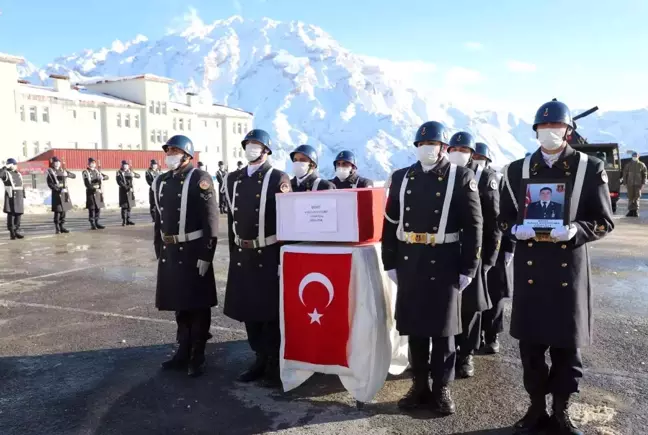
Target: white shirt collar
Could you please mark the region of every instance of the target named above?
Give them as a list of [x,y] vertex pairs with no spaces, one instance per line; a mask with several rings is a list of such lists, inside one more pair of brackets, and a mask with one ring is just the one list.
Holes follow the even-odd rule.
[[248,164],[247,168],[247,172],[248,176],[250,176],[254,174],[263,164],[265,162],[262,162],[255,165],[249,164]]

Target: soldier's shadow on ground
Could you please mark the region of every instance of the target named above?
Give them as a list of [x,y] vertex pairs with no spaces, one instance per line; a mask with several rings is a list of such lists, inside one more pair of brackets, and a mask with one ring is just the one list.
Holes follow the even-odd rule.
[[[256,384],[242,384],[235,382],[236,375],[251,362],[252,355],[245,341],[208,344],[208,371],[202,378],[191,379],[184,373],[168,373],[159,370],[159,364],[173,354],[173,345],[120,348],[37,356],[0,358],[0,432],[4,435],[58,434],[127,435],[170,434],[210,434],[245,435],[260,434],[288,428],[361,419],[380,414],[401,414],[394,402],[369,403],[359,411],[337,377],[317,375],[295,390],[285,393],[278,389],[268,389]],[[511,433],[505,430],[488,430],[468,433],[490,435]],[[415,418],[435,418],[431,413],[411,414]]]

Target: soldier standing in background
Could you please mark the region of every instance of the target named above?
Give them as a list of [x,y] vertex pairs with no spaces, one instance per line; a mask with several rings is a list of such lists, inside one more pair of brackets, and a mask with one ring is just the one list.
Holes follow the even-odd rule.
[[[145,178],[149,186],[151,186],[156,177],[161,173],[158,166],[158,162],[154,159],[151,159],[149,168],[145,173]],[[153,189],[149,189],[149,200],[150,212],[153,222],[155,222],[155,202],[153,193]]]
[[131,209],[136,206],[133,181],[134,178],[139,179],[141,175],[130,170],[130,166],[126,160],[121,161],[121,167],[116,176],[117,183],[119,186],[119,199],[121,210],[122,226],[129,225],[135,225],[130,216]]
[[290,157],[293,163],[293,174],[296,176],[291,180],[292,190],[297,192],[325,190],[335,189],[335,185],[329,181],[319,177],[317,172],[318,164],[318,158],[316,150],[312,146],[304,144],[297,147],[294,151],[290,153]]
[[471,170],[478,188],[480,200],[481,212],[483,220],[482,249],[478,272],[471,283],[462,293],[461,313],[462,321],[462,333],[455,338],[458,349],[457,368],[459,377],[465,378],[474,376],[474,366],[473,357],[474,353],[481,346],[481,332],[482,312],[492,307],[487,287],[487,273],[496,262],[500,246],[501,234],[497,222],[497,217],[499,213],[499,194],[497,178],[495,172],[472,160],[473,154],[476,150],[476,144],[472,135],[466,132],[458,132],[451,137],[448,149],[448,157],[451,162],[462,167],[466,167]]
[[[607,174],[600,159],[575,150],[566,141],[574,127],[569,108],[562,102],[552,101],[542,105],[536,113],[533,129],[541,146],[533,154],[511,163],[504,172],[499,225],[507,236],[512,236],[517,240],[514,260],[514,286],[510,334],[519,341],[524,386],[530,397],[531,404],[525,416],[515,424],[516,434],[530,434],[550,427],[555,433],[563,435],[582,435],[570,418],[568,408],[572,395],[578,392],[583,370],[580,348],[591,342],[593,293],[589,260],[588,244],[604,237],[614,229]],[[532,226],[516,224],[523,203],[518,203],[524,180],[561,179],[572,184],[569,224],[552,229],[548,238],[539,237]],[[553,395],[553,416],[547,414],[546,394]],[[550,369],[545,360],[548,349],[552,364]]]
[[197,165],[199,170],[206,172],[207,172],[206,170],[206,166],[200,161],[199,160]]
[[163,147],[166,154],[165,161],[170,170],[154,179],[152,186],[156,208],[154,231],[154,245],[158,263],[158,271],[156,291],[156,306],[159,310],[174,311],[176,316],[178,348],[174,356],[161,365],[164,370],[186,370],[190,377],[201,376],[204,371],[206,342],[210,338],[211,308],[217,305],[216,283],[212,263],[217,244],[219,219],[216,192],[210,174],[193,167],[194,145],[187,136],[178,135],[170,138]]
[[218,182],[219,186],[219,201],[220,213],[223,214],[227,213],[227,204],[225,198],[225,185],[224,181],[227,175],[227,171],[224,169],[224,165],[222,161],[218,161],[218,170],[216,174],[216,178]]
[[102,190],[102,182],[108,180],[109,177],[100,172],[97,168],[95,159],[89,157],[88,162],[88,167],[82,173],[83,178],[86,189],[86,207],[88,210],[90,226],[92,230],[102,229],[106,228],[103,225],[99,224],[100,210],[105,207],[104,198]]
[[340,151],[334,162],[335,176],[331,181],[337,189],[362,188],[373,187],[373,181],[369,179],[361,177],[357,174],[357,164],[355,155],[352,151]]
[[[382,263],[389,276],[398,286],[395,317],[397,329],[401,335],[409,336],[410,359],[413,375],[413,384],[409,391],[397,404],[402,410],[427,406],[444,415],[455,414],[455,404],[451,396],[449,386],[454,379],[456,356],[455,336],[462,332],[460,315],[461,293],[479,272],[482,231],[482,219],[477,185],[472,171],[451,163],[441,154],[443,146],[448,144],[448,133],[442,123],[431,121],[423,124],[417,132],[414,144],[417,150],[418,162],[410,167],[397,170],[392,174],[386,208],[382,239]],[[431,392],[428,380],[430,374],[433,382]],[[430,355],[430,338],[432,342],[432,351]]]
[[67,178],[75,179],[76,175],[63,168],[59,159],[55,156],[50,159],[50,166],[47,172],[47,183],[52,192],[51,202],[54,215],[55,233],[70,233],[64,226],[67,211],[72,210],[72,204],[67,185]]
[[22,215],[24,212],[24,204],[25,194],[22,176],[17,169],[17,163],[15,159],[9,158],[6,163],[4,168],[0,168],[0,180],[2,180],[4,185],[4,212],[7,216],[7,228],[9,232],[11,240],[25,238],[20,228]]
[[646,182],[648,174],[646,166],[643,162],[639,161],[639,157],[637,152],[632,152],[632,160],[626,163],[622,172],[623,184],[626,184],[628,199],[628,211],[626,215],[628,217],[639,217],[640,199],[641,199],[642,189]]
[[272,155],[270,135],[264,130],[255,129],[247,133],[242,143],[249,164],[246,168],[229,173],[225,179],[226,195],[229,207],[228,223],[230,258],[224,310],[226,316],[245,323],[249,344],[256,356],[254,363],[238,377],[237,381],[246,382],[264,379],[269,387],[279,385],[279,362],[280,340],[279,315],[279,277],[280,247],[276,235],[276,194],[291,191],[290,180],[287,174],[272,167],[267,156]]
[[240,161],[238,161],[237,164],[237,170],[241,170],[243,167],[243,163]]

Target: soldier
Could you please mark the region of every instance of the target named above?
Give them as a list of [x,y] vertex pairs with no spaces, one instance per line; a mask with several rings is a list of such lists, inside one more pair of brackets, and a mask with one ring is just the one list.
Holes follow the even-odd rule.
[[[159,168],[158,163],[155,159],[150,160],[150,165],[145,174],[145,178],[149,186],[152,186],[152,184],[155,179],[161,172]],[[153,222],[155,222],[155,201],[152,188],[149,191],[149,198],[150,212]]]
[[237,164],[237,170],[241,170],[243,167],[243,163],[240,161],[238,161]]
[[67,211],[72,210],[72,204],[67,185],[67,178],[75,179],[76,175],[62,167],[59,159],[55,156],[50,159],[50,166],[47,172],[47,183],[52,192],[52,197],[51,201],[54,214],[55,233],[70,233],[64,226]]
[[200,169],[202,171],[207,172],[206,169],[205,165],[200,161],[198,161],[198,169]]
[[225,177],[226,195],[229,207],[228,220],[230,259],[224,310],[224,314],[231,318],[245,323],[249,345],[256,355],[254,363],[238,377],[238,381],[247,382],[263,379],[272,387],[279,382],[279,355],[280,341],[279,318],[279,281],[278,270],[280,258],[280,246],[276,237],[276,193],[291,191],[290,180],[287,174],[272,167],[268,159],[272,153],[270,135],[263,130],[255,129],[247,133],[242,143],[249,165],[245,168],[232,172]]
[[325,190],[335,189],[335,185],[329,181],[319,177],[317,172],[318,164],[318,158],[316,150],[311,145],[300,145],[294,151],[290,153],[290,157],[293,163],[293,173],[295,176],[291,181],[292,190],[297,192]]
[[[397,405],[404,410],[427,405],[446,416],[455,412],[455,405],[448,386],[454,380],[456,356],[455,336],[461,333],[460,303],[461,293],[471,282],[479,271],[479,260],[481,251],[482,221],[477,183],[474,179],[474,172],[451,163],[441,153],[443,146],[448,144],[448,132],[441,123],[431,121],[423,124],[418,130],[414,144],[417,148],[418,162],[410,167],[395,171],[392,175],[387,202],[382,239],[382,259],[384,268],[399,288],[395,311],[396,326],[400,334],[409,336],[410,360],[413,376],[413,385]],[[429,373],[433,381],[431,392],[428,380]],[[430,337],[432,341],[432,351],[430,356]]]
[[[518,339],[523,370],[524,387],[530,396],[531,404],[526,414],[515,426],[517,433],[533,433],[551,424],[559,434],[581,434],[569,417],[567,409],[572,395],[578,391],[583,369],[580,348],[590,343],[593,302],[588,248],[587,244],[600,239],[614,229],[606,170],[602,161],[573,149],[566,140],[574,128],[570,111],[563,102],[551,101],[542,105],[536,114],[533,126],[541,147],[531,155],[510,164],[504,174],[499,223],[502,230],[517,240],[514,260],[514,286],[511,325],[511,335]],[[522,204],[518,204],[523,180],[532,179],[563,179],[573,184],[570,202],[570,224],[552,229],[548,238],[537,234],[531,226],[515,224]],[[550,419],[546,410],[546,394],[553,394],[553,414]],[[549,349],[552,364],[550,369],[545,362],[545,355]]]
[[[484,337],[483,345],[487,354],[495,354],[499,352],[500,345],[498,339],[498,334],[504,330],[504,312],[505,298],[511,298],[513,285],[512,280],[513,276],[511,264],[513,259],[514,243],[510,237],[502,237],[499,251],[497,255],[497,260],[486,276],[486,287],[493,307],[483,312],[481,329]],[[475,151],[472,157],[472,162],[489,170],[492,161],[489,148],[485,143],[477,142]],[[484,228],[487,224],[486,212],[483,208],[484,204],[482,202],[482,210],[484,214]],[[488,235],[484,229],[484,250],[485,252]],[[502,173],[494,173],[499,182]],[[501,185],[498,185],[498,192],[501,192]],[[484,251],[483,258],[489,258]],[[498,228],[495,232],[501,233]]]
[[476,150],[476,144],[472,134],[465,132],[458,132],[451,137],[448,149],[448,159],[458,166],[470,168],[478,187],[483,220],[482,251],[478,272],[475,278],[462,294],[461,312],[462,322],[462,333],[456,337],[456,344],[458,348],[457,366],[458,370],[457,375],[462,378],[474,377],[474,367],[473,358],[474,352],[480,348],[481,342],[481,330],[482,312],[492,307],[487,288],[486,276],[489,270],[496,262],[500,246],[501,234],[497,222],[497,217],[499,213],[499,194],[497,177],[494,171],[472,160],[473,154]]
[[219,160],[218,165],[218,169],[216,174],[216,178],[218,182],[219,186],[219,199],[220,213],[223,214],[227,213],[227,204],[225,198],[225,185],[224,181],[227,175],[227,170],[225,170],[223,162]]
[[217,244],[219,219],[216,193],[210,174],[193,167],[194,145],[187,136],[178,135],[170,138],[163,147],[166,157],[165,161],[170,170],[156,177],[151,185],[156,206],[154,238],[154,245],[158,263],[158,273],[156,291],[156,307],[163,311],[175,311],[177,327],[177,338],[179,345],[174,356],[161,365],[164,370],[186,370],[190,377],[200,376],[204,373],[206,341],[210,338],[211,308],[217,305],[217,297],[215,279],[212,263]]
[[87,169],[82,172],[83,179],[86,189],[86,208],[88,209],[90,226],[92,230],[102,229],[106,228],[103,225],[99,224],[100,210],[105,207],[102,189],[102,182],[108,180],[109,177],[100,172],[96,167],[96,160],[89,157]]
[[362,188],[373,187],[373,181],[369,179],[361,177],[357,175],[357,167],[356,158],[353,152],[349,151],[341,151],[337,156],[334,162],[335,178],[330,181],[334,184],[337,189]]
[[116,176],[117,182],[119,186],[119,199],[121,210],[122,226],[129,225],[135,225],[130,216],[131,209],[136,206],[133,182],[134,178],[140,179],[140,174],[134,172],[130,170],[130,166],[126,160],[121,161],[121,167]]
[[640,200],[643,186],[646,184],[648,173],[646,166],[643,162],[639,161],[638,152],[633,152],[631,161],[625,164],[622,173],[623,184],[626,185],[628,197],[628,211],[626,215],[628,217],[639,217],[639,212]]
[[4,198],[4,211],[7,215],[7,226],[11,240],[19,239],[23,239],[24,236],[20,227],[22,214],[24,213],[24,204],[25,194],[22,176],[17,169],[17,163],[15,159],[9,158],[6,163],[4,168],[0,168],[0,178],[3,182],[5,191]]

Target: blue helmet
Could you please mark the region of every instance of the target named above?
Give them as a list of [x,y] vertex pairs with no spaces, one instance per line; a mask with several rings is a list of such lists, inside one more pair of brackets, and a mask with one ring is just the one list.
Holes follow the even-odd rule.
[[271,143],[271,139],[269,134],[265,130],[257,129],[253,129],[247,133],[245,137],[241,143],[244,149],[245,149],[247,143],[253,140],[258,142],[264,145],[268,149],[268,154],[272,154]]
[[570,111],[567,105],[559,101],[550,101],[541,106],[536,113],[533,126],[533,131],[537,130],[537,126],[541,124],[552,123],[563,123],[574,129],[574,125]]
[[153,159],[151,159],[150,164],[151,165],[158,164],[157,160]]
[[13,158],[9,158],[8,160],[7,158],[6,164],[10,164],[17,165],[17,161]]
[[428,121],[420,126],[416,134],[414,145],[417,146],[420,142],[425,141],[437,141],[442,143],[448,145],[449,134],[445,126],[439,122],[433,121]]
[[124,166],[122,165],[127,165],[129,164],[128,161],[124,160],[122,160],[121,165]]
[[476,150],[476,143],[474,137],[468,132],[461,131],[454,134],[451,138],[448,145],[450,149],[450,147],[465,147],[470,148],[474,153]]
[[474,151],[476,155],[477,154],[486,157],[486,159],[490,162],[492,162],[492,157],[488,145],[482,142],[477,142],[475,145],[476,147]]
[[289,154],[292,161],[296,153],[300,153],[305,155],[314,163],[316,168],[318,165],[318,157],[315,148],[306,144],[304,144],[297,147],[294,151]]
[[336,164],[338,161],[345,162],[351,163],[354,167],[358,168],[357,167],[355,154],[352,152],[347,150],[343,150],[337,155],[334,161],[334,169]]
[[165,152],[167,151],[168,147],[174,147],[179,149],[193,158],[194,156],[194,146],[191,140],[187,136],[181,135],[175,135],[170,138],[162,147]]

